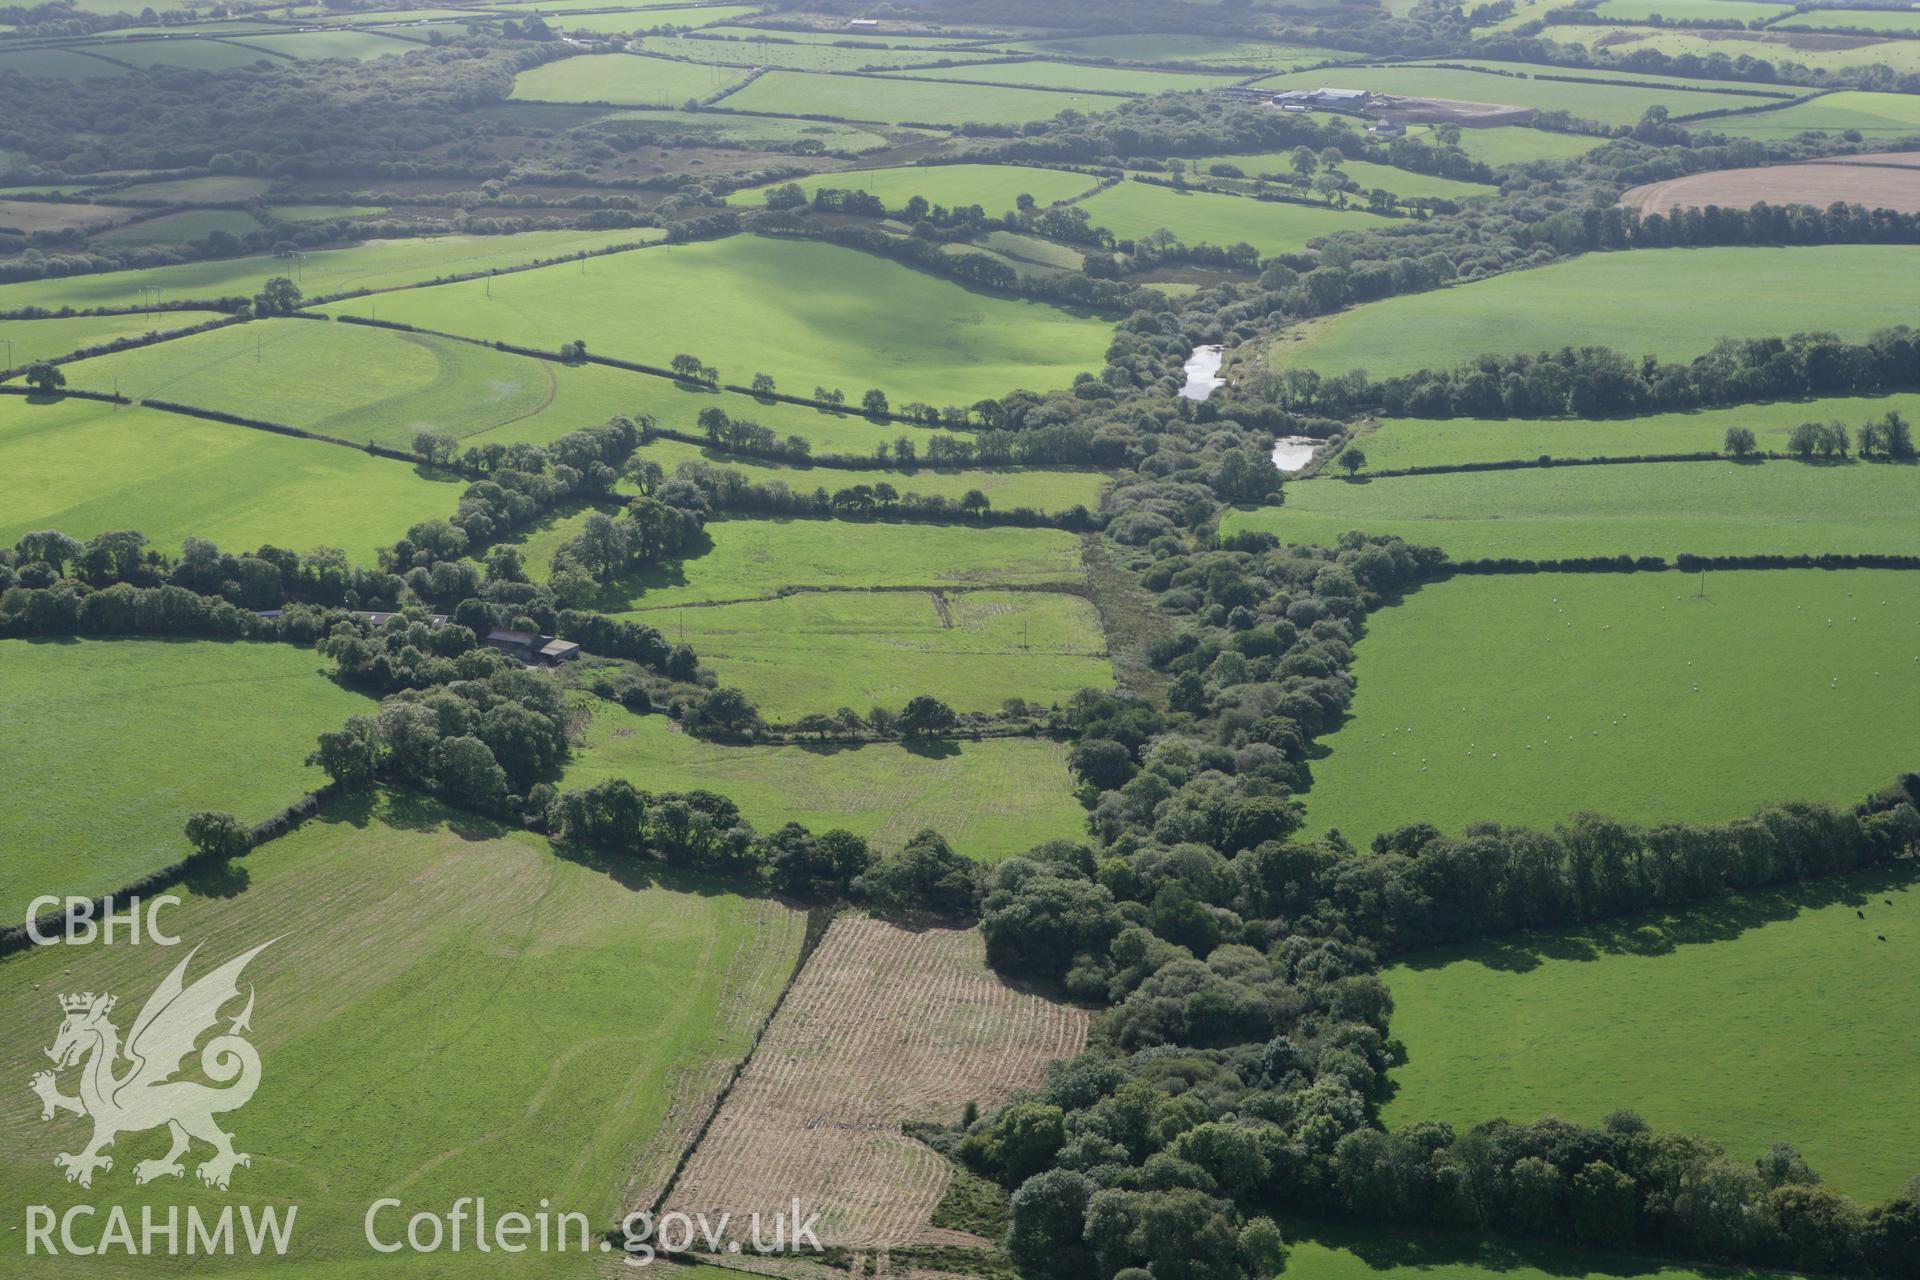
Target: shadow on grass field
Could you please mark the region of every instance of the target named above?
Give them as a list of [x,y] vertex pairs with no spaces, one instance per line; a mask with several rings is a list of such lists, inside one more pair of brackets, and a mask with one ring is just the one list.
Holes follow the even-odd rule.
[[1401,962],[1411,970],[1436,969],[1463,959],[1491,969],[1524,973],[1538,968],[1548,960],[1591,962],[1610,956],[1654,957],[1668,955],[1685,946],[1733,941],[1750,930],[1796,918],[1805,912],[1840,905],[1861,908],[1891,892],[1908,888],[1920,879],[1920,869],[1905,865],[1852,877],[1815,880],[1772,889],[1738,893],[1694,909],[1596,923],[1565,932],[1525,934],[1493,939],[1470,947],[1422,953]]

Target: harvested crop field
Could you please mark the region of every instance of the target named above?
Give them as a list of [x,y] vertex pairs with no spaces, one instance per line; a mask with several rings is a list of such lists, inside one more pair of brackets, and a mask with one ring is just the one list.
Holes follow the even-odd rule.
[[1714,206],[1743,209],[1760,200],[1773,204],[1806,204],[1824,208],[1836,201],[1909,212],[1920,211],[1920,167],[1897,162],[1915,153],[1897,153],[1885,162],[1879,157],[1862,157],[1863,163],[1818,162],[1704,172],[1635,187],[1623,194],[1620,203],[1644,213],[1669,213],[1678,208]]
[[952,1109],[970,1099],[987,1111],[1039,1079],[1048,1061],[1076,1054],[1086,1042],[1087,1013],[1012,989],[986,969],[983,939],[975,929],[909,931],[875,919],[843,918],[834,923],[788,994],[749,1063],[668,1198],[668,1207],[717,1221],[724,1211],[743,1223],[756,1211],[767,1220],[797,1197],[806,1211],[820,1212],[818,1235],[827,1247],[957,1242],[953,1234],[931,1227],[930,1219],[951,1178],[942,1157],[899,1131],[909,1119],[952,1120]]

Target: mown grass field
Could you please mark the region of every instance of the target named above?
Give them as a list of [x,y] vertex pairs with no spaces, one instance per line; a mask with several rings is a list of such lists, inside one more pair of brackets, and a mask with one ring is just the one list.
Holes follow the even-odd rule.
[[123,207],[75,202],[70,203],[0,199],[0,227],[26,234],[47,231],[62,232],[77,229],[85,230],[104,227],[118,220],[123,221],[132,211]]
[[1920,132],[1920,101],[1910,95],[1844,90],[1815,97],[1811,101],[1764,112],[1717,119],[1707,126],[1714,131],[1740,137],[1787,138],[1809,129],[1835,133],[1853,129],[1869,137],[1896,138]]
[[195,70],[218,71],[265,62],[285,61],[261,49],[220,39],[208,39],[174,36],[163,40],[119,40],[84,46],[119,61],[143,68],[168,66]]
[[793,586],[991,586],[1073,581],[1080,575],[1078,536],[1060,530],[932,524],[893,524],[811,519],[727,519],[708,522],[704,545],[682,560],[631,576],[610,586],[603,607],[648,610],[706,602],[759,599]]
[[1106,93],[1141,94],[1214,90],[1229,87],[1244,77],[1226,73],[1177,72],[1134,68],[1088,66],[1083,64],[1043,61],[1025,61],[945,68],[925,68],[893,73],[901,78],[968,81],[1063,90],[1082,90]]
[[[251,1037],[263,1060],[262,1083],[250,1104],[224,1121],[253,1163],[235,1172],[231,1193],[206,1190],[189,1174],[136,1187],[130,1166],[165,1149],[163,1133],[122,1134],[91,1192],[65,1183],[50,1156],[82,1143],[86,1122],[69,1116],[43,1124],[37,1100],[22,1087],[0,1104],[0,1192],[10,1203],[64,1206],[111,1196],[139,1221],[137,1206],[191,1203],[210,1214],[235,1199],[254,1205],[299,1206],[293,1249],[270,1269],[317,1277],[469,1274],[491,1261],[472,1252],[380,1259],[363,1238],[366,1207],[386,1195],[406,1202],[396,1221],[429,1204],[443,1214],[456,1197],[484,1195],[495,1214],[514,1206],[584,1213],[597,1233],[659,1184],[781,989],[799,953],[804,916],[767,899],[742,899],[724,886],[557,858],[542,839],[399,794],[353,798],[220,872],[192,881],[165,922],[199,951],[188,978],[272,939],[241,979],[256,992]],[[116,992],[122,1029],[187,947],[42,948],[4,961],[5,1068],[22,1082],[40,1066],[61,1014],[54,995],[72,989]],[[266,1274],[267,1263],[242,1256],[194,1263],[196,1274]],[[583,1274],[593,1265],[576,1254],[498,1273]]]
[[1037,302],[987,295],[875,256],[825,243],[739,235],[724,240],[651,248],[638,257],[630,254],[497,277],[487,298],[484,280],[327,304],[333,314],[371,315],[463,335],[556,350],[569,340],[585,339],[591,352],[665,367],[676,353],[690,353],[719,368],[723,381],[745,384],[755,372],[766,371],[789,393],[810,394],[817,385],[845,389],[856,405],[864,389],[878,385],[898,402],[967,403],[1020,386],[1044,391],[1068,385],[1077,371],[1099,369],[1110,338],[1110,322]]
[[590,231],[536,231],[503,236],[450,236],[368,241],[350,248],[315,251],[290,260],[264,255],[0,284],[0,310],[29,306],[78,309],[142,305],[142,287],[157,291],[161,302],[253,295],[273,276],[294,276],[308,296],[416,284],[445,275],[512,267],[581,251],[660,239],[656,228]]
[[25,919],[28,902],[41,894],[102,894],[179,860],[192,851],[181,830],[187,816],[200,809],[226,809],[247,822],[263,821],[326,780],[302,764],[314,736],[374,707],[370,700],[341,688],[318,672],[329,663],[311,651],[280,644],[146,639],[33,641],[1,639],[0,763],[25,791],[0,810],[0,840],[9,854],[0,864],[0,909],[13,924]]
[[1257,88],[1276,92],[1323,87],[1362,89],[1400,97],[1429,98],[1567,111],[1576,117],[1611,124],[1631,124],[1653,105],[1666,106],[1674,115],[1748,105],[1758,100],[1676,87],[1659,87],[1551,81],[1439,67],[1399,66],[1369,66],[1325,71],[1290,72],[1257,81]]
[[1897,411],[1911,422],[1920,418],[1920,394],[1899,394],[1879,397],[1831,397],[1669,413],[1618,419],[1385,419],[1361,440],[1369,472],[1408,467],[1551,457],[1576,458],[1723,450],[1727,430],[1738,425],[1753,430],[1759,449],[1786,452],[1789,433],[1801,422],[1841,421],[1853,432],[1863,423]]
[[139,529],[154,546],[173,554],[188,535],[207,538],[228,549],[254,549],[266,543],[301,551],[324,545],[341,548],[357,563],[373,564],[377,547],[391,543],[416,521],[453,514],[463,483],[457,478],[352,449],[152,410],[69,399],[50,404],[0,396],[0,472],[10,479],[9,501],[0,510],[0,543],[10,544],[26,531],[55,528],[81,539],[106,530]]
[[1268,529],[1288,541],[1327,544],[1356,527],[1440,546],[1456,559],[1515,557],[1540,559],[1598,555],[1893,553],[1920,554],[1920,522],[1914,514],[1920,494],[1920,469],[1859,463],[1835,466],[1774,460],[1756,465],[1727,462],[1658,463],[1404,477],[1356,483],[1325,477],[1286,487],[1287,506],[1233,514],[1224,525]]
[[1487,353],[1538,352],[1570,344],[1611,346],[1632,357],[1651,352],[1663,360],[1686,361],[1705,352],[1721,337],[1771,337],[1826,330],[1854,340],[1914,318],[1903,297],[1880,286],[1911,268],[1915,258],[1905,247],[1837,245],[1784,248],[1746,247],[1641,250],[1592,255],[1357,307],[1283,331],[1270,348],[1273,365],[1310,367],[1328,375],[1360,367],[1378,378],[1427,368],[1449,369]]
[[676,107],[690,99],[703,99],[741,81],[746,72],[737,69],[620,53],[583,55],[542,64],[516,75],[512,97],[519,99],[559,102],[603,102],[618,105]]
[[[1043,207],[1088,192],[1099,183],[1096,177],[1062,170],[1010,165],[956,164],[843,171],[816,175],[796,182],[810,199],[822,188],[863,191],[880,199],[889,210],[900,211],[914,195],[951,209],[980,204],[992,218],[1014,211],[1019,195],[1028,193]],[[729,204],[758,208],[764,205],[766,192],[788,184],[781,182],[736,191],[726,198]]]
[[957,851],[989,862],[1011,856],[1051,839],[1081,837],[1086,817],[1072,794],[1064,744],[1027,738],[945,742],[922,747],[891,743],[856,746],[731,746],[706,743],[677,732],[662,715],[638,716],[607,702],[597,702],[584,742],[565,771],[563,786],[582,786],[618,776],[652,792],[704,788],[730,797],[757,828],[768,831],[793,820],[818,833],[840,827],[864,836],[882,848],[896,848],[924,827],[939,829]]
[[774,70],[726,98],[721,105],[734,110],[789,115],[824,115],[853,121],[914,122],[948,125],[967,123],[1010,124],[1049,119],[1068,109],[1089,113],[1108,110],[1127,100],[1116,96],[967,84],[927,83],[892,78],[830,75]]
[[1164,227],[1188,245],[1206,243],[1222,247],[1246,241],[1267,256],[1304,248],[1310,239],[1340,231],[1362,231],[1387,226],[1391,220],[1359,209],[1340,210],[1326,205],[1266,201],[1202,191],[1184,191],[1127,180],[1080,203],[1095,226],[1104,227],[1120,239],[1143,239]]
[[1408,1062],[1392,1073],[1399,1090],[1385,1112],[1390,1125],[1435,1118],[1464,1123],[1499,1115],[1526,1121],[1546,1113],[1589,1125],[1617,1107],[1632,1106],[1658,1130],[1697,1133],[1723,1142],[1736,1160],[1751,1161],[1776,1140],[1794,1143],[1827,1184],[1868,1204],[1887,1200],[1913,1175],[1920,1142],[1920,1105],[1906,1086],[1920,1041],[1920,1027],[1910,1015],[1910,993],[1920,974],[1920,893],[1911,876],[1893,873],[1750,895],[1677,916],[1637,918],[1593,930],[1513,938],[1479,947],[1422,956],[1385,973],[1395,999],[1395,1034],[1407,1044]]
[[896,710],[921,693],[934,695],[960,711],[997,711],[1009,697],[1045,704],[1061,703],[1082,688],[1110,686],[1113,677],[1093,605],[1079,596],[1047,592],[947,592],[805,593],[771,601],[664,611],[647,618],[677,642],[684,639],[726,685],[741,688],[769,719],[788,724],[807,714],[849,706],[863,714],[874,705]]
[[[1338,828],[1362,846],[1380,831],[1422,820],[1453,833],[1481,819],[1545,827],[1584,808],[1636,822],[1726,819],[1779,799],[1854,802],[1920,761],[1920,722],[1910,712],[1920,698],[1920,581],[1901,571],[1806,571],[1709,572],[1702,601],[1699,575],[1668,573],[1461,578],[1424,588],[1373,619],[1356,655],[1357,688],[1350,719],[1323,742],[1306,802],[1313,829]],[[1471,652],[1498,662],[1498,677],[1463,657]]]
[[142,315],[116,315],[30,320],[0,320],[0,368],[21,368],[34,361],[57,358],[88,347],[168,330],[186,328],[217,318],[219,313],[200,311],[178,311]]

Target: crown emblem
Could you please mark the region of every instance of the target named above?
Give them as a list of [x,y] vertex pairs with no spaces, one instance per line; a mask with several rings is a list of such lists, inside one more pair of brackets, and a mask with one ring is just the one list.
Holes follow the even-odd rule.
[[[70,1013],[85,1012],[93,1007],[96,997],[91,991],[77,994],[68,994],[60,996],[60,1003],[63,1010]],[[105,997],[105,1008],[110,1010],[112,1002],[111,997]]]

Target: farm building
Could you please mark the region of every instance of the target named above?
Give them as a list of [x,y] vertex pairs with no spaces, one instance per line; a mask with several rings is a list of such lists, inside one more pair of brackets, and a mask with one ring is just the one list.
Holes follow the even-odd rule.
[[484,644],[525,662],[532,662],[540,637],[535,633],[496,628],[490,631],[485,638]]
[[553,639],[540,648],[540,656],[551,665],[557,665],[562,662],[578,660],[580,654],[580,646],[576,643],[558,639]]
[[1272,96],[1272,104],[1286,110],[1304,111],[1320,108],[1357,110],[1367,105],[1373,95],[1366,89],[1320,88],[1287,91]]

